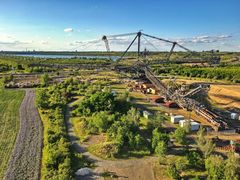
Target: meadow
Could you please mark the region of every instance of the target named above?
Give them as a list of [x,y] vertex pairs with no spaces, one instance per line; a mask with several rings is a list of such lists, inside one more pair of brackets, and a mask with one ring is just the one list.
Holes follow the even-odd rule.
[[0,142],[0,179],[2,179],[7,168],[8,161],[12,152],[19,128],[19,108],[21,104],[22,100],[24,96],[24,91],[16,90],[0,90]]

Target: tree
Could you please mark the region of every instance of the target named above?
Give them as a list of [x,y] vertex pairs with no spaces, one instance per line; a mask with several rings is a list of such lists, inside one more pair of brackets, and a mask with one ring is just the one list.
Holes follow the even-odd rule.
[[163,141],[159,141],[157,144],[156,148],[155,149],[155,153],[157,153],[157,155],[161,156],[165,156],[167,151],[167,146],[165,142]]
[[131,108],[127,113],[127,119],[134,122],[136,125],[139,125],[140,119],[140,114],[137,110],[136,108]]
[[37,91],[36,98],[36,102],[38,106],[39,107],[45,109],[43,108],[48,108],[49,106],[49,96],[47,92],[47,89],[38,89]]
[[201,154],[195,151],[191,151],[187,153],[187,158],[189,163],[189,167],[198,169],[202,169],[204,164],[203,158],[202,158]]
[[225,170],[224,175],[226,180],[238,180],[240,178],[239,173],[240,167],[240,163],[239,158],[236,157],[234,153],[235,152],[231,152],[228,154],[228,158],[225,162]]
[[49,85],[50,78],[48,74],[43,74],[41,77],[40,81],[43,88],[44,87],[45,87]]
[[199,131],[197,133],[197,145],[201,152],[203,153],[204,157],[205,158],[209,157],[213,151],[215,147],[215,144],[211,141],[213,140],[207,139],[205,137],[204,128],[200,127]]
[[113,94],[108,92],[96,92],[96,93],[91,95],[89,98],[85,98],[80,104],[78,108],[78,112],[82,115],[84,115],[88,116],[95,112],[106,111],[113,111],[115,106],[115,103]]
[[186,145],[187,143],[186,137],[187,133],[185,129],[186,128],[179,127],[175,130],[174,135],[174,136],[177,142],[183,145]]
[[177,169],[175,165],[176,164],[170,164],[167,169],[167,172],[168,174],[172,179],[177,180],[181,178],[180,175],[180,173]]
[[163,123],[164,123],[166,119],[162,114],[158,113],[156,113],[152,119],[150,120],[152,121],[148,121],[147,128],[147,129],[151,131],[156,128],[161,128]]
[[144,142],[144,141],[143,137],[139,134],[138,133],[135,137],[135,149],[140,149]]
[[52,93],[49,99],[49,105],[54,108],[54,107],[61,106],[65,105],[66,103],[66,99],[63,97],[61,92],[60,89],[56,88]]
[[112,124],[114,122],[115,116],[114,114],[110,115],[111,114],[107,111],[101,111],[97,113],[94,113],[90,119],[89,118],[89,122],[90,126],[95,127],[98,129],[98,132],[106,132],[107,130]]
[[205,161],[205,167],[208,173],[208,179],[214,180],[218,180],[223,179],[224,175],[224,159],[220,156],[216,155],[212,155],[208,157]]
[[115,121],[107,131],[108,140],[113,141],[118,144],[120,149],[121,149],[126,142],[127,138],[127,135],[129,135],[129,129],[127,125],[120,121]]
[[159,132],[159,130],[160,129],[156,128],[152,131],[152,149],[155,150],[156,146],[157,146],[159,141],[164,141],[166,145],[167,143],[168,145],[169,140],[169,136],[167,134]]

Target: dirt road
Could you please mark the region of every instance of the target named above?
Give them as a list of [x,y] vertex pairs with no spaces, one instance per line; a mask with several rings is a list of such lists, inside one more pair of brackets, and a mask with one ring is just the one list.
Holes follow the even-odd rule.
[[92,161],[96,167],[94,168],[89,176],[82,177],[82,176],[76,178],[76,179],[87,180],[95,179],[97,180],[101,180],[105,179],[100,175],[105,172],[109,172],[113,175],[119,180],[127,180],[125,179],[134,180],[154,180],[153,165],[153,163],[157,161],[157,157],[152,157],[136,159],[130,159],[122,160],[124,159],[118,160],[105,160],[95,156],[92,154],[86,151],[87,145],[83,144],[79,144],[76,137],[71,123],[69,120],[70,116],[69,113],[70,109],[68,106],[66,116],[68,133],[70,137],[71,142],[75,150],[79,153],[81,153],[89,159],[89,161]]
[[40,117],[37,109],[35,106],[35,94],[34,90],[30,90],[26,90],[26,94],[22,103],[19,111],[20,115],[20,127],[19,132],[17,137],[12,155],[8,164],[8,168],[5,174],[4,180],[26,179],[31,180],[40,179],[41,155],[42,145],[42,137],[43,139],[42,131],[43,129]]

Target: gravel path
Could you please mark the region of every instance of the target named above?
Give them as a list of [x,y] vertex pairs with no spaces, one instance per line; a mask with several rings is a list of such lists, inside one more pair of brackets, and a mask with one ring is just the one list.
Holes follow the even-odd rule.
[[22,103],[19,111],[20,115],[20,128],[14,148],[13,152],[8,164],[8,168],[5,174],[4,180],[22,180],[20,179],[29,180],[35,180],[40,179],[41,156],[43,141],[42,143],[43,133],[42,135],[43,130],[42,123],[37,109],[35,105],[35,90],[26,89],[26,94]]
[[157,157],[139,158],[140,159],[133,158],[135,159],[130,159],[122,160],[124,159],[114,160],[105,160],[95,156],[87,151],[86,152],[87,145],[83,143],[84,144],[79,144],[74,132],[73,127],[70,121],[70,117],[69,112],[70,112],[70,108],[68,105],[67,109],[65,118],[66,118],[68,133],[70,137],[71,143],[73,146],[76,152],[81,153],[88,158],[88,160],[94,163],[95,167],[92,171],[90,175],[86,176],[80,176],[75,178],[78,180],[104,180],[104,178],[100,175],[104,172],[107,171],[116,176],[118,180],[127,180],[125,179],[134,180],[154,180],[153,165],[153,163],[157,161]]

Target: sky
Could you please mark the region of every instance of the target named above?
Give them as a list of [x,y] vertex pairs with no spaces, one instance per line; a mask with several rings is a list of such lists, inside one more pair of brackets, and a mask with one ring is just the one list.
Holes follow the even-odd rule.
[[[145,33],[177,42],[182,45],[190,49],[198,51],[216,49],[223,51],[240,51],[240,0],[144,0],[52,0],[0,0],[0,50],[41,50],[50,51],[55,50],[60,51],[64,50],[68,51],[99,50],[104,50],[104,43],[100,40],[103,35],[108,35],[135,32],[141,30]],[[113,38],[110,42],[110,50],[124,50],[134,37],[130,36],[129,37]],[[161,50],[169,50],[170,44],[149,39],[142,39],[143,44],[142,48]]]

